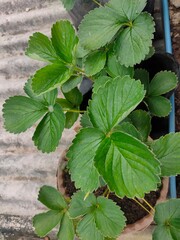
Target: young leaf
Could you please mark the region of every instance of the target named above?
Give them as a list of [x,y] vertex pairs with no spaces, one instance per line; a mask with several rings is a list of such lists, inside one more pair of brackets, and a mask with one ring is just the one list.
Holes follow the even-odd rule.
[[94,84],[93,85],[93,93],[97,93],[97,91],[98,91],[100,87],[104,87],[105,85],[108,81],[112,81],[113,79],[110,77],[106,76],[102,76],[96,79],[95,80]]
[[154,116],[163,117],[168,116],[171,110],[171,106],[170,102],[167,98],[160,96],[152,96],[151,98],[151,96],[145,99],[145,100],[152,115],[153,114]]
[[128,116],[131,120],[133,124],[134,125],[141,135],[141,140],[145,142],[147,139],[150,133],[151,129],[151,119],[150,114],[145,111],[141,110],[138,110],[134,111]]
[[100,130],[91,128],[85,128],[87,129],[82,129],[76,136],[67,154],[68,159],[69,157],[68,166],[71,175],[71,179],[75,182],[76,188],[81,188],[81,190],[87,193],[87,192],[91,192],[99,187],[99,175],[97,170],[94,165],[94,159],[96,152],[97,149],[100,143],[104,137],[104,135]]
[[99,50],[100,51],[96,51],[87,56],[87,58],[86,58],[84,63],[85,65],[85,71],[87,76],[92,76],[96,74],[102,70],[103,69],[106,62],[106,53],[105,51]]
[[171,133],[157,140],[152,142],[151,148],[160,162],[161,164],[161,171],[162,171],[161,175],[164,176],[170,176],[180,174],[180,157],[179,159],[180,153],[180,133]]
[[74,234],[75,236],[74,229],[73,220],[69,218],[69,216],[67,212],[63,215],[63,218],[62,218],[58,234],[57,235],[58,239],[61,240],[66,240],[64,239],[70,240],[74,240]]
[[123,78],[117,77],[111,81],[107,82],[104,87],[99,88],[98,92],[94,94],[91,102],[90,103],[89,112],[89,116],[93,126],[98,128],[102,130],[103,132],[107,133],[116,125],[126,117],[141,101],[144,97],[145,93],[141,84],[140,81],[136,81],[132,79],[128,76],[124,76]]
[[63,93],[65,97],[69,102],[73,104],[73,106],[79,106],[81,104],[82,100],[83,99],[82,94],[77,87],[73,89],[69,92]]
[[40,151],[48,153],[54,151],[58,145],[62,134],[63,129],[64,131],[65,121],[65,116],[61,108],[57,103],[45,116],[41,121],[37,127],[35,132],[33,136],[33,139],[34,143]]
[[33,77],[32,82],[32,87],[33,91],[37,94],[41,94],[56,88],[59,86],[60,86],[70,78],[71,74],[69,69],[63,64],[53,64],[44,67],[37,71]]
[[87,112],[85,112],[82,116],[80,122],[82,127],[84,128],[89,127],[89,128],[93,127],[93,126],[90,120]]
[[73,62],[74,52],[74,48],[78,41],[78,40],[76,36],[74,28],[68,20],[63,20],[56,22],[53,26],[51,30],[52,36],[52,43],[57,53],[61,59],[68,63],[72,63]]
[[54,188],[50,186],[42,186],[39,192],[38,199],[39,201],[50,209],[55,210],[59,210],[63,209],[67,207],[67,205],[64,199],[64,198],[60,192]]
[[84,18],[81,23],[79,27],[79,37],[82,47],[93,50],[99,49],[100,47],[104,46],[111,41],[111,40],[118,31],[122,26],[122,23],[119,21],[120,17],[118,13],[117,13],[112,9],[108,7],[99,7],[89,12]]
[[61,0],[61,1],[68,12],[69,11],[73,8],[73,7],[75,3],[75,0]]
[[12,133],[18,133],[23,132],[29,128],[33,126],[33,124],[37,122],[47,111],[47,107],[46,107],[41,103],[37,101],[24,96],[15,96],[8,99],[7,99],[3,106],[3,110],[4,124],[6,130]]
[[[160,173],[160,165],[158,161],[153,154],[146,145],[141,142],[133,137],[125,133],[119,132],[115,132],[108,138],[102,141],[97,151],[96,150],[95,165],[99,172],[107,183],[111,191],[115,192],[120,198],[126,196],[130,198],[138,197],[140,198],[144,197],[144,194],[151,191],[156,189],[157,185],[160,181],[159,175]],[[143,180],[146,179],[146,184],[142,184]]]
[[66,117],[65,128],[69,128],[67,129],[71,128],[78,118],[79,114],[78,112],[66,112],[65,117]]
[[57,55],[55,50],[51,42],[48,37],[43,34],[39,32],[35,32],[30,38],[28,42],[28,46],[26,50],[26,55],[33,59],[46,62],[52,62],[50,63],[61,61]]
[[177,75],[176,77],[175,73],[168,71],[162,71],[158,73],[154,76],[154,77],[150,83],[149,88],[148,95],[153,96],[158,96],[166,93],[173,89],[177,86]]
[[136,64],[141,62],[149,51],[149,47],[152,45],[152,41],[154,29],[154,23],[152,17],[147,13],[141,13],[130,25],[130,26],[121,31],[117,39],[115,47],[116,54],[120,64],[125,65],[126,67],[135,65]]
[[140,80],[143,85],[144,85],[144,88],[147,92],[149,88],[149,74],[147,70],[143,69],[135,69],[134,76],[134,77],[136,80]]
[[57,226],[58,222],[59,224],[61,220],[63,215],[63,211],[51,210],[47,212],[35,215],[33,219],[33,225],[35,229],[35,232],[38,236],[43,237],[47,235],[53,228]]
[[120,16],[124,17],[124,19],[131,21],[133,21],[143,10],[146,5],[146,0],[135,0],[137,1],[131,0],[120,0],[122,1],[116,0],[112,0],[106,5],[108,6],[116,11]]
[[179,229],[180,223],[180,199],[171,199],[163,203],[159,203],[155,208],[155,214],[154,219],[157,225],[154,232],[153,233],[153,240],[158,240],[162,239],[167,240],[176,240],[180,239],[180,227]]
[[78,86],[77,85],[81,83],[83,78],[81,77],[83,76],[77,76],[79,77],[75,76],[72,76],[70,79],[65,82],[62,86],[62,90],[65,94],[66,93],[70,91],[74,88]]
[[133,77],[134,73],[134,68],[132,67],[125,67],[125,66],[120,64],[116,57],[116,56],[111,54],[108,58],[107,67],[107,71],[109,75],[113,78],[117,77],[118,76],[122,77],[126,75],[130,75],[128,76]]

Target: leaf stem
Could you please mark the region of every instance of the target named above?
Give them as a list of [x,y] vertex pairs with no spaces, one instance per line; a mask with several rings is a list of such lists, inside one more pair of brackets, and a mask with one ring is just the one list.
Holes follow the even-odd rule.
[[151,208],[154,213],[155,211],[155,209],[143,198],[141,199]]
[[68,109],[63,108],[63,111],[66,112],[70,112],[79,113],[83,113],[87,111],[82,110]]
[[134,198],[133,200],[138,204],[147,212],[151,215],[153,216],[153,214],[145,207],[136,199]]
[[99,6],[102,7],[102,6],[98,1],[94,0],[91,0]]
[[109,189],[107,188],[106,188],[103,194],[104,197],[108,198],[110,193]]

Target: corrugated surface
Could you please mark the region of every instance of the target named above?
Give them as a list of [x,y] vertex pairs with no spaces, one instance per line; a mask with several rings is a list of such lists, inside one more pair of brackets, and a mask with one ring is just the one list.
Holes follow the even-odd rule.
[[[31,139],[34,129],[30,129],[25,133],[14,135],[6,132],[3,128],[2,113],[0,115],[0,232],[5,232],[11,229],[11,233],[17,230],[25,233],[28,229],[23,226],[23,219],[26,215],[30,217],[41,210],[42,206],[36,201],[39,188],[45,184],[56,186],[56,170],[60,155],[70,142],[74,133],[72,130],[68,131],[63,135],[61,147],[54,153],[49,155],[38,152],[34,146]],[[24,84],[28,77],[36,71],[42,64],[25,56],[24,51],[26,47],[29,36],[35,31],[39,31],[49,35],[51,25],[58,19],[66,18],[67,14],[59,0],[0,0],[0,110],[5,99],[14,95],[22,94]],[[11,220],[13,215],[18,216],[19,214],[21,220],[15,221],[13,226]],[[15,238],[9,236],[7,239],[13,239]]]

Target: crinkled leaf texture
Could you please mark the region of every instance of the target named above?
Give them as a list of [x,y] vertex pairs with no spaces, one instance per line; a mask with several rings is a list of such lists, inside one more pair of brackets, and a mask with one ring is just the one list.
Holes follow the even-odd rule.
[[162,240],[160,239],[167,240],[176,240],[180,239],[180,199],[171,199],[163,203],[158,204],[155,208],[155,212],[154,221],[155,221],[157,225],[153,233],[153,240]]
[[180,133],[170,133],[165,136],[160,138],[160,139],[153,141],[151,145],[151,148],[160,162],[161,164],[161,171],[162,171],[161,175],[164,176],[171,176],[175,175],[180,174]]
[[145,93],[143,86],[140,81],[136,81],[128,76],[124,76],[123,78],[117,77],[111,81],[107,82],[104,87],[100,88],[97,94],[93,94],[93,98],[90,103],[89,112],[89,116],[92,123],[94,127],[101,129],[103,132],[107,133],[115,126],[121,121],[141,102],[144,97]]
[[[94,162],[99,172],[107,183],[111,191],[115,192],[120,198],[126,196],[130,198],[138,197],[140,198],[144,197],[144,194],[153,190],[157,189],[157,185],[160,181],[159,175],[160,173],[160,164],[153,154],[146,145],[141,142],[128,134],[120,132],[114,132],[110,137],[103,140],[100,145],[96,153]],[[146,184],[142,184],[143,180],[146,179]]]
[[120,209],[112,200],[101,197],[96,198],[93,194],[89,194],[87,198],[85,198],[85,194],[79,191],[73,195],[69,211],[71,217],[75,218],[82,217],[81,221],[78,223],[77,230],[78,236],[83,239],[91,240],[92,239],[97,240],[104,239],[104,237],[110,237],[114,238],[118,236],[122,231],[125,225],[125,218],[123,213]]

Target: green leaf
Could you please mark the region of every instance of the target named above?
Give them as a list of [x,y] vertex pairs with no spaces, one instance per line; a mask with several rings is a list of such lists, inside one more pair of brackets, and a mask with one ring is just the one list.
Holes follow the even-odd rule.
[[136,81],[132,79],[128,76],[124,76],[123,78],[117,77],[111,81],[107,82],[104,87],[99,88],[98,92],[94,94],[91,102],[90,103],[89,112],[89,116],[93,126],[98,128],[102,130],[103,132],[107,133],[116,125],[126,117],[141,101],[144,97],[145,91],[144,93],[143,87],[140,82],[141,81]]
[[120,18],[119,14],[115,12],[115,11],[108,7],[98,7],[100,8],[96,8],[88,13],[84,18],[81,23],[79,27],[79,37],[81,45],[86,49],[96,50],[110,42],[111,40],[118,31],[122,26],[122,24],[119,20]]
[[[126,196],[130,198],[138,197],[140,198],[144,197],[144,194],[156,189],[157,189],[157,185],[160,181],[159,175],[160,173],[160,168],[159,163],[153,154],[146,145],[141,142],[133,137],[125,133],[117,132],[112,134],[110,137],[105,139],[101,142],[100,146],[96,152],[95,165],[102,176],[107,183],[111,191],[115,192],[120,198]],[[146,184],[141,184],[145,181],[143,180],[146,179]]]
[[47,235],[53,228],[57,226],[57,225],[61,220],[63,215],[63,211],[60,212],[59,210],[51,210],[47,212],[35,215],[33,219],[33,225],[35,229],[35,232],[38,236],[43,237]]
[[130,75],[128,76],[133,77],[134,73],[134,68],[132,67],[125,67],[125,66],[120,64],[116,57],[116,56],[111,54],[108,58],[107,67],[107,71],[109,75],[113,78],[118,76],[122,77],[126,75]]
[[66,9],[68,11],[69,11],[74,7],[75,1],[76,0],[61,0],[61,1]]
[[76,49],[76,58],[84,58],[90,51],[91,50],[85,49],[83,48],[80,42],[78,42]]
[[113,128],[113,132],[123,132],[128,134],[140,140],[142,140],[142,137],[138,130],[136,128],[132,123],[128,122],[122,122],[121,124],[116,126]]
[[37,148],[43,152],[49,153],[50,152],[55,151],[55,150],[59,143],[62,133],[63,129],[64,131],[65,120],[65,116],[61,108],[58,104],[54,104],[56,105],[50,109],[52,111],[49,111],[41,121],[37,127],[33,137],[34,144],[38,147]]
[[77,76],[79,77],[75,76],[72,76],[70,79],[65,82],[62,86],[62,91],[65,93],[70,91],[74,88],[79,84],[80,84],[83,78],[81,77],[83,76]]
[[153,233],[153,240],[158,240],[162,239],[167,240],[176,240],[180,239],[180,227],[179,229],[180,223],[180,199],[171,199],[163,203],[159,203],[155,208],[155,214],[154,219],[157,225],[154,232]]
[[85,193],[81,191],[77,191],[72,197],[69,210],[69,213],[72,218],[78,218],[83,216],[91,211],[91,207],[94,205],[96,205],[96,199],[94,195],[93,194],[89,194],[85,199]]
[[80,239],[92,240],[104,240],[104,238],[103,236],[97,228],[95,222],[93,214],[88,214],[80,221],[77,227],[77,232]]
[[47,112],[47,108],[41,103],[37,101],[24,96],[15,96],[8,99],[7,99],[3,106],[3,110],[4,124],[6,130],[12,133],[18,133],[26,131],[29,128],[35,123]]
[[90,127],[90,128],[93,127],[93,126],[90,120],[87,112],[85,112],[82,116],[80,121],[81,125],[83,128]]
[[131,0],[120,0],[122,1],[116,0],[112,0],[106,5],[108,6],[116,11],[122,18],[123,16],[126,21],[128,20],[132,21],[133,20],[140,14],[146,5],[147,0],[135,0],[137,1]]
[[50,209],[55,210],[59,210],[63,209],[67,207],[67,205],[64,199],[64,198],[60,192],[54,188],[50,186],[42,186],[39,192],[38,199],[39,201]]
[[35,32],[30,38],[28,42],[28,46],[26,50],[26,55],[33,59],[46,62],[56,62],[61,61],[57,55],[55,50],[51,42],[48,37],[43,34],[39,32]]
[[175,73],[168,71],[162,71],[158,73],[157,73],[154,77],[150,83],[149,88],[148,95],[153,96],[158,96],[166,93],[173,89],[177,86],[177,75],[176,77]]
[[105,51],[99,50],[100,51],[96,51],[87,56],[87,58],[86,58],[84,63],[85,65],[85,71],[87,76],[92,76],[96,74],[102,70],[103,69],[106,62],[106,53]]
[[136,80],[140,80],[143,85],[144,85],[144,89],[147,91],[148,91],[149,85],[149,72],[147,70],[143,69],[135,69],[134,76],[134,77]]
[[110,77],[106,76],[102,76],[96,79],[95,80],[93,86],[93,93],[97,93],[97,91],[98,91],[100,87],[104,87],[105,85],[108,81],[112,81],[113,79]]
[[57,235],[59,240],[74,240],[74,234],[75,236],[73,221],[74,220],[70,219],[68,213],[66,212],[63,216],[63,218],[62,218],[58,234]]
[[128,116],[131,120],[133,124],[139,132],[141,135],[141,140],[145,142],[146,140],[147,142],[147,139],[151,131],[151,119],[150,114],[145,111],[141,110],[137,110],[135,111],[134,111]]
[[70,172],[72,181],[75,181],[76,188],[81,188],[81,190],[87,193],[87,192],[91,192],[99,187],[99,175],[97,170],[94,165],[94,159],[96,152],[97,149],[100,143],[104,137],[104,135],[100,130],[91,128],[85,128],[87,129],[82,129],[76,136],[68,152],[67,156],[69,159],[68,163],[68,167]]
[[130,26],[121,31],[117,39],[115,47],[116,54],[120,64],[125,65],[126,67],[135,65],[136,64],[141,62],[149,52],[149,48],[152,44],[152,41],[154,29],[154,23],[152,17],[147,13],[141,13],[130,25]]
[[155,50],[154,46],[150,46],[149,51],[149,52],[146,56],[144,60],[146,60],[150,58],[155,54]]
[[29,78],[24,87],[24,90],[27,95],[31,98],[35,100],[39,101],[46,105],[54,105],[57,97],[58,92],[57,89],[55,89],[44,94],[41,94],[40,96],[34,93],[32,89],[32,78]]
[[57,22],[56,22],[53,26],[51,30],[52,36],[52,43],[57,53],[61,59],[68,63],[72,63],[73,62],[74,52],[74,48],[78,41],[77,37],[76,36],[75,31],[71,23],[67,20],[62,20]]
[[57,98],[56,101],[62,108],[67,110],[68,109],[69,110],[74,108],[72,107],[74,107],[72,103],[71,103],[67,100],[63,98]]
[[67,129],[71,128],[78,118],[79,114],[78,112],[66,112],[65,116],[66,116],[65,128],[69,128]]
[[68,92],[63,93],[65,97],[69,102],[73,104],[73,106],[79,106],[81,103],[83,99],[82,94],[77,87]]
[[180,153],[180,133],[171,133],[167,135],[166,135],[155,141],[153,141],[151,147],[153,151],[158,159],[160,161],[161,165],[162,176],[168,176],[180,174],[180,157],[179,159]]
[[44,67],[37,71],[33,77],[32,82],[32,87],[33,91],[37,94],[41,94],[56,88],[59,86],[60,86],[70,78],[71,74],[69,69],[63,64],[53,64]]
[[112,200],[102,197],[98,197],[97,200],[97,207],[94,214],[95,214],[95,220],[97,228],[99,229],[104,236],[109,237],[114,237],[114,238],[118,237],[124,228],[125,226],[125,222],[126,218],[125,218],[123,213],[120,209]]
[[169,100],[164,97],[160,96],[151,96],[153,97],[149,97],[145,99],[146,102],[151,113],[152,114],[155,116],[162,117],[168,116],[171,110],[171,105]]

